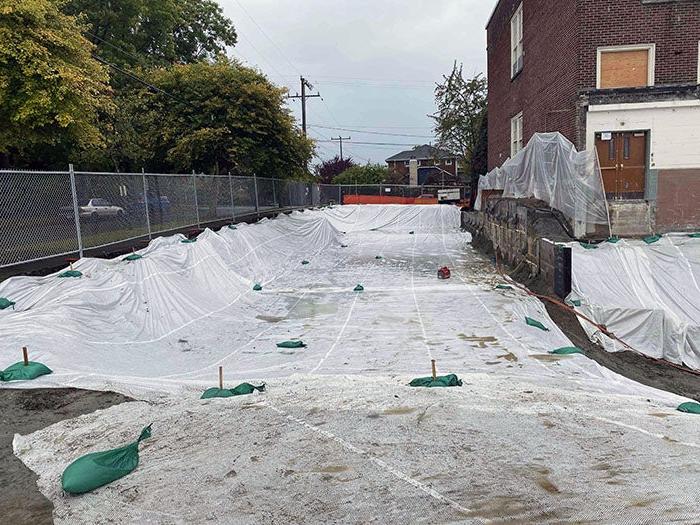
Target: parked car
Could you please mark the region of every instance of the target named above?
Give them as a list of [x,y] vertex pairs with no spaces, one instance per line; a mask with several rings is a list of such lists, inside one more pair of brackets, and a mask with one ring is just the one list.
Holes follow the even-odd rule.
[[124,217],[124,209],[118,206],[115,206],[105,199],[99,198],[93,198],[88,201],[86,205],[79,207],[79,213],[80,217],[95,219],[106,217]]

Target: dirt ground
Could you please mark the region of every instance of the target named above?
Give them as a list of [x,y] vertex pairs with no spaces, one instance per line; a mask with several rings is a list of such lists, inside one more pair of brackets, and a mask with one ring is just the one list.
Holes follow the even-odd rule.
[[13,454],[12,441],[15,433],[28,434],[62,420],[72,418],[130,400],[129,398],[113,392],[99,392],[75,389],[0,389],[0,480],[2,487],[0,495],[1,522],[16,525],[30,524],[35,525],[51,524],[53,505],[39,491],[36,484],[36,475],[31,471]]
[[[583,350],[586,356],[594,360],[603,366],[621,375],[645,385],[650,386],[696,400],[700,402],[700,375],[694,374],[691,370],[686,371],[628,351],[612,353],[606,351],[599,345],[590,341],[575,315],[570,311],[545,301],[545,306],[551,318],[574,344]],[[526,285],[532,291],[546,295],[547,291],[545,286],[541,282],[516,274],[512,277]]]

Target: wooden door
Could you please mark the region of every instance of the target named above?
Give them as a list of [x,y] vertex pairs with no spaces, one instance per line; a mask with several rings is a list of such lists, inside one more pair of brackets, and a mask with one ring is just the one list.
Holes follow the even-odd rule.
[[607,198],[626,199],[643,199],[645,188],[646,158],[646,132],[610,132],[608,133],[596,133],[596,147],[599,159],[604,186]]

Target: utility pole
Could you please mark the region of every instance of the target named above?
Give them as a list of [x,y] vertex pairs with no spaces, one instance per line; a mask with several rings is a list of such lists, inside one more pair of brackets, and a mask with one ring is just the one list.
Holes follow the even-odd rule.
[[339,135],[337,138],[331,137],[331,141],[339,141],[340,153],[340,159],[342,162],[343,158],[343,140],[351,140],[351,137],[343,137]]
[[313,91],[313,86],[302,76],[300,77],[301,85],[301,96],[299,93],[292,95],[287,96],[288,99],[301,99],[302,109],[302,127],[305,137],[307,133],[306,110],[306,99],[309,98],[320,97],[320,93],[312,94],[306,94],[306,87]]

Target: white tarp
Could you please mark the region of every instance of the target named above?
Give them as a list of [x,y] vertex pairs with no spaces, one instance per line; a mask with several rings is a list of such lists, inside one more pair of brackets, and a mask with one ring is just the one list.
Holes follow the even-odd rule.
[[479,179],[479,189],[475,205],[476,210],[482,209],[482,190],[503,190],[503,197],[520,198],[536,198],[548,203],[551,207],[560,211],[570,220],[584,224],[609,225],[607,205],[596,150],[578,152],[572,143],[559,133],[535,133],[524,148],[500,167],[495,169]]
[[[195,243],[181,243],[180,235],[153,241],[139,261],[85,259],[74,266],[85,275],[79,279],[17,277],[0,284],[0,294],[17,302],[17,310],[0,311],[0,365],[17,361],[23,344],[30,347],[31,357],[56,370],[26,386],[70,386],[117,390],[142,400],[63,422],[28,436],[15,436],[14,452],[39,475],[39,487],[55,505],[55,523],[328,522],[482,522],[501,517],[517,521],[675,520],[692,522],[699,514],[688,489],[697,478],[697,421],[674,410],[685,399],[631,382],[581,355],[551,356],[548,351],[572,344],[550,319],[541,303],[517,290],[494,291],[497,280],[488,260],[469,247],[470,235],[459,230],[459,210],[451,206],[340,206],[202,234]],[[78,455],[127,443],[148,423],[153,423],[153,437],[142,444],[141,464],[133,474],[84,496],[70,498],[60,492],[60,473]],[[198,400],[203,389],[217,385],[217,366],[223,365],[226,384],[267,382],[266,393],[225,400]],[[413,378],[430,374],[430,359],[436,359],[439,373],[457,373],[465,383],[460,389],[414,389],[405,385]],[[309,347],[282,351],[274,343],[300,337]],[[439,281],[435,271],[445,264],[453,270],[452,279]],[[525,324],[525,315],[543,322],[549,332]],[[262,282],[263,292],[252,292],[253,282]],[[359,294],[351,290],[360,282],[366,289]]]
[[[577,243],[572,243],[572,297],[582,300],[581,311],[637,350],[651,357],[660,358],[700,370],[700,239],[683,234],[671,234],[650,245],[638,240],[622,240],[616,243],[602,243],[595,249],[585,249]],[[601,342],[608,351],[626,350],[622,344],[605,336],[588,322],[581,322],[591,339]]]

